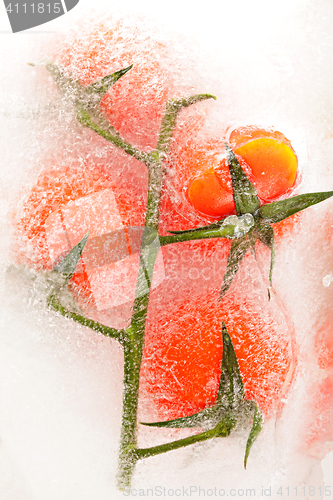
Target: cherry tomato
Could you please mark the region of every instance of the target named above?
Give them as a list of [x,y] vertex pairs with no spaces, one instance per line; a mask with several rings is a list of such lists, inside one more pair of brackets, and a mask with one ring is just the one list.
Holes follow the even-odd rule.
[[153,404],[159,418],[170,419],[192,414],[215,404],[221,370],[222,351],[221,330],[222,319],[226,324],[233,342],[243,379],[246,399],[255,399],[264,413],[270,415],[277,409],[281,396],[286,390],[291,370],[293,355],[288,335],[283,334],[283,320],[268,306],[264,308],[249,300],[239,300],[235,294],[228,295],[220,304],[218,300],[219,291],[215,290],[202,294],[185,292],[183,297],[162,304],[158,310],[152,307],[148,320],[141,377],[142,381],[142,396],[148,398],[149,405]]
[[101,101],[101,110],[107,117],[114,128],[128,141],[137,146],[155,148],[165,103],[169,97],[174,97],[176,92],[172,83],[173,79],[170,62],[165,44],[152,40],[149,35],[134,28],[119,22],[110,27],[99,23],[94,28],[82,29],[69,37],[62,45],[61,49],[56,55],[56,60],[73,74],[82,84],[87,85],[119,70],[128,67],[133,64],[133,68],[124,76],[114,84]]
[[250,168],[259,198],[265,201],[270,201],[275,199],[286,193],[295,185],[297,174],[297,168],[298,164],[296,155],[289,140],[281,133],[277,131],[261,129],[254,127],[244,127],[231,132],[229,139],[232,148],[234,148],[236,154],[240,156]]
[[[105,168],[87,163],[76,162],[43,172],[17,215],[14,248],[17,260],[38,269],[50,270],[59,258],[65,254],[89,231],[89,238],[80,263],[71,281],[72,290],[80,306],[99,310],[103,310],[130,300],[129,293],[135,284],[137,268],[135,261],[139,234],[129,233],[129,228],[138,228],[144,224],[145,204],[135,195],[134,188],[130,194],[126,185],[115,185],[105,173]],[[124,270],[129,276],[130,283],[123,280],[119,262],[123,259]],[[112,286],[107,287],[107,282],[118,279],[118,285],[112,290]]]
[[[286,193],[295,185],[297,174],[297,158],[289,142],[281,133],[252,127],[248,127],[232,131],[229,138],[230,144],[237,156],[241,165],[256,188],[259,198],[263,201],[271,201]],[[222,141],[216,141],[203,145],[187,145],[186,149],[182,151],[179,156],[180,169],[187,167],[188,171],[192,176],[187,188],[187,195],[190,202],[199,212],[217,218],[231,214],[235,209],[232,197],[232,188],[226,158],[224,145]]]

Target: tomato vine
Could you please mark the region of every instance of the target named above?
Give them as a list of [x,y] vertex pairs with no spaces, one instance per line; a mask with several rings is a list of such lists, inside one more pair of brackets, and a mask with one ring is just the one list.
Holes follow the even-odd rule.
[[[147,314],[150,297],[151,281],[159,247],[194,240],[220,238],[229,238],[232,242],[221,290],[220,299],[228,291],[244,257],[249,250],[255,252],[255,245],[258,240],[271,250],[271,262],[269,279],[271,288],[275,253],[273,224],[332,196],[333,191],[300,195],[261,205],[256,188],[242,167],[236,155],[229,145],[225,144],[228,166],[231,178],[233,199],[236,212],[208,225],[184,231],[174,231],[165,236],[159,235],[160,207],[165,178],[165,160],[169,157],[171,141],[178,117],[183,109],[215,97],[209,94],[199,94],[185,98],[168,100],[163,115],[156,148],[149,152],[141,151],[120,136],[110,124],[100,109],[101,100],[112,85],[127,74],[126,78],[130,77],[132,65],[85,86],[72,77],[71,73],[54,62],[43,64],[51,74],[64,98],[72,105],[81,124],[144,164],[148,171],[148,198],[140,249],[140,258],[135,297],[130,325],[121,330],[106,326],[64,306],[61,299],[61,293],[67,286],[75,270],[88,238],[88,234],[68,253],[58,262],[48,274],[49,286],[48,305],[63,316],[117,341],[122,345],[124,354],[124,376],[123,411],[120,444],[118,482],[122,490],[130,485],[135,466],[139,460],[211,439],[228,436],[235,427],[238,420],[245,417],[253,422],[246,446],[244,462],[246,466],[250,450],[263,425],[263,418],[256,402],[245,399],[243,383],[233,345],[225,323],[221,325],[223,352],[220,380],[216,403],[192,415],[162,422],[142,423],[147,426],[180,428],[185,427],[206,429],[199,433],[164,444],[147,448],[139,448],[137,443],[138,421],[137,417],[141,366],[142,362]],[[140,293],[148,284],[148,291]],[[151,244],[158,239],[159,245]]]

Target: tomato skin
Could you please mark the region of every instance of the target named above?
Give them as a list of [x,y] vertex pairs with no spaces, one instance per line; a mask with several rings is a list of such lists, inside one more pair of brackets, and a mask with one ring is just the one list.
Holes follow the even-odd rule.
[[[232,131],[229,138],[229,142],[245,172],[256,187],[258,196],[262,202],[271,201],[288,192],[295,185],[297,174],[297,158],[288,140],[279,132],[252,127],[248,127]],[[233,213],[234,207],[231,200],[232,190],[226,157],[225,148],[222,142],[216,141],[200,146],[190,144],[190,150],[181,156],[180,163],[188,162],[188,172],[193,175],[187,188],[187,196],[191,204],[200,212],[213,217],[220,218]]]
[[[239,301],[235,294],[230,294],[219,304],[219,289],[202,294],[184,293],[183,297],[164,303],[158,311],[151,309],[148,319],[143,362],[141,372],[141,395],[149,401],[160,419],[171,419],[197,412],[215,403],[221,370],[222,351],[221,330],[223,320],[233,341],[243,380],[246,399],[255,399],[266,416],[270,416],[277,409],[282,393],[286,390],[285,386],[293,357],[288,338],[281,333],[279,322],[272,311],[268,309],[262,314],[263,309],[243,296]],[[268,320],[270,329],[265,324]]]
[[18,243],[16,250],[21,257],[21,261],[29,264],[38,269],[52,269],[52,262],[50,261],[45,232],[45,223],[49,215],[59,207],[66,204],[71,201],[101,190],[110,185],[110,183],[106,177],[101,176],[101,171],[97,168],[93,166],[88,166],[86,163],[74,162],[71,164],[52,168],[43,172],[40,176],[23,205],[21,212],[16,214],[17,219],[16,228]]
[[298,164],[297,157],[291,143],[281,132],[271,129],[265,129],[254,126],[248,126],[232,130],[229,136],[230,145],[234,149],[235,153],[241,157],[249,167],[252,175],[252,180],[255,185],[259,198],[264,201],[271,201],[290,191],[295,185],[297,178],[297,172]]
[[232,195],[220,181],[218,174],[213,169],[209,169],[198,177],[194,179],[189,188],[188,193],[188,197],[194,208],[201,212],[213,217],[220,217],[225,214],[230,214],[234,212],[235,206]]

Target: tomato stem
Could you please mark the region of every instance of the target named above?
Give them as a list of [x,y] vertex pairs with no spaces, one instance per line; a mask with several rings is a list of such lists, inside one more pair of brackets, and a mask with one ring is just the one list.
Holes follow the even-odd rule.
[[129,143],[122,138],[121,138],[119,134],[112,134],[110,131],[102,129],[100,126],[93,122],[89,113],[83,107],[79,107],[77,114],[77,118],[80,123],[88,128],[89,128],[105,139],[112,143],[117,147],[146,165],[150,165],[149,156],[148,154],[137,149]]
[[178,234],[173,235],[161,236],[159,238],[161,246],[165,246],[165,245],[187,241],[204,239],[219,238],[233,238],[234,234],[234,226],[228,225],[217,229],[206,229],[199,231],[194,231]]
[[[141,365],[144,343],[145,329],[149,303],[151,284],[151,280],[147,280],[147,274],[152,277],[159,246],[150,244],[152,229],[156,231],[156,236],[159,227],[160,205],[165,173],[163,167],[163,163],[169,152],[171,138],[176,124],[177,117],[181,109],[204,99],[213,98],[210,94],[201,94],[184,99],[172,99],[167,102],[165,112],[162,120],[156,149],[144,157],[144,162],[148,167],[149,171],[148,180],[148,192],[147,207],[145,219],[145,230],[142,236],[140,250],[140,261],[131,324],[127,331],[127,341],[124,345],[124,381],[123,408],[118,476],[118,485],[121,490],[130,485],[136,461],[142,458],[137,448],[137,414]],[[169,445],[162,445],[163,451],[168,451]],[[148,291],[142,295],[142,290],[147,289],[148,285]],[[117,141],[112,140],[117,146]],[[133,153],[131,149],[129,154]]]
[[68,319],[70,319],[84,326],[104,335],[104,336],[116,339],[119,343],[124,344],[124,341],[126,333],[125,330],[119,330],[115,329],[94,321],[86,317],[71,311],[64,307],[60,302],[59,296],[58,298],[56,294],[51,294],[48,299],[48,306],[50,307],[63,316]]
[[134,454],[138,459],[142,459],[153,456],[184,447],[200,442],[208,440],[218,436],[218,428],[219,423],[216,427],[210,430],[191,436],[160,445],[148,448],[140,449],[135,450]]

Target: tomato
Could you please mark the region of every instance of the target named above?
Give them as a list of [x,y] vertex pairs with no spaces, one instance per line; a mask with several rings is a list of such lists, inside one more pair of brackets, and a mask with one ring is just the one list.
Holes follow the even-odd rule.
[[231,181],[225,156],[224,142],[211,140],[204,144],[198,144],[191,142],[185,145],[179,152],[174,160],[177,165],[179,180],[186,192],[187,198],[193,207],[201,213],[215,218],[224,215],[232,213],[235,209],[233,198]]
[[[72,290],[80,306],[86,308],[92,308],[92,312],[107,310],[131,299],[131,292],[134,288],[137,273],[138,245],[140,234],[134,230],[144,225],[145,204],[135,192],[135,186],[129,194],[127,184],[115,184],[105,172],[105,165],[95,165],[84,162],[72,162],[43,172],[24,203],[22,209],[17,214],[14,248],[17,262],[28,264],[36,269],[50,270],[59,258],[68,252],[85,234],[89,229],[89,238],[80,263],[71,281]],[[120,260],[123,264],[123,274],[121,270]],[[122,278],[126,273],[128,282]]]
[[103,24],[98,24],[92,28],[83,28],[69,36],[55,55],[57,62],[69,70],[82,84],[87,85],[117,71],[133,64],[133,68],[115,84],[103,98],[101,102],[101,110],[107,117],[114,128],[128,141],[137,146],[147,148],[155,148],[163,111],[168,98],[173,97],[180,93],[175,88],[171,62],[165,44],[152,39],[147,33],[141,32],[137,27],[127,26],[121,21],[110,26]]
[[159,419],[170,419],[192,414],[215,404],[221,370],[222,351],[221,330],[222,320],[226,323],[228,330],[233,342],[245,388],[245,398],[255,399],[264,413],[269,416],[277,409],[281,396],[286,390],[292,369],[293,355],[291,345],[283,319],[277,312],[273,305],[261,306],[248,298],[238,288],[238,294],[229,294],[222,303],[218,301],[219,289],[203,293],[184,292],[182,297],[165,302],[157,308],[151,307],[148,319],[144,352],[144,358],[141,370],[141,397],[148,399],[149,407],[153,406]]
[[[262,129],[255,127],[246,127],[231,132],[228,141],[235,152],[243,168],[256,188],[258,196],[262,201],[271,201],[286,193],[295,185],[297,174],[297,158],[289,141],[279,132]],[[224,145],[222,140],[199,145],[193,144],[186,146],[185,150],[180,152],[178,160],[182,169],[186,166],[190,175],[187,188],[187,196],[190,202],[199,212],[216,218],[220,218],[233,213],[235,209],[232,197],[232,188],[229,174]]]
[[277,131],[267,130],[254,127],[244,127],[231,132],[229,139],[231,146],[235,151],[245,162],[249,166],[258,195],[261,200],[270,201],[275,199],[286,193],[295,185],[297,174],[297,168],[298,164],[296,155],[292,147],[290,142],[284,135]]

